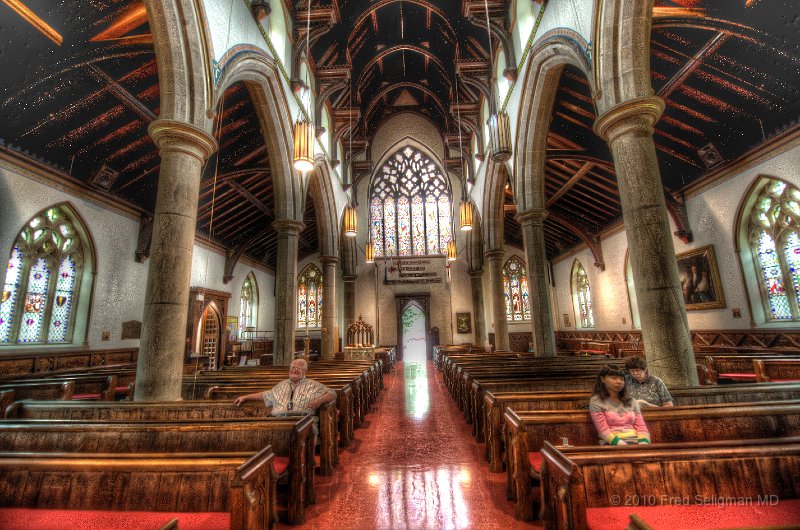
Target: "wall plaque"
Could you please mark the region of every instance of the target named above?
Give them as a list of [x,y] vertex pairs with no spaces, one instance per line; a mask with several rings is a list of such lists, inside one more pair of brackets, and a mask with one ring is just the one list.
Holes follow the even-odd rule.
[[122,322],[122,330],[121,339],[140,339],[142,323],[138,321],[133,320],[133,321]]

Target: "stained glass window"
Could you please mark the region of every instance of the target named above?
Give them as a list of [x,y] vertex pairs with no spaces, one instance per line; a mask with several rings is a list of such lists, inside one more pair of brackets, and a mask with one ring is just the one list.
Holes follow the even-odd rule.
[[427,156],[410,146],[406,146],[389,158],[379,171],[372,185],[370,196],[370,216],[371,236],[374,244],[375,256],[400,256],[442,254],[446,251],[447,242],[452,236],[451,194],[448,182],[440,168]]
[[322,301],[323,277],[321,272],[314,264],[310,264],[301,272],[298,282],[298,328],[310,328],[321,327],[322,323]]
[[251,272],[243,283],[241,293],[239,319],[239,329],[240,337],[242,332],[246,331],[248,327],[256,328],[257,324],[257,313],[258,301],[257,288],[255,278]]
[[749,216],[749,229],[752,252],[761,288],[768,320],[800,320],[800,235],[800,192],[797,188],[777,179],[771,179],[761,188]]
[[56,206],[39,213],[24,226],[17,237],[8,262],[0,306],[0,345],[24,344],[71,343],[83,262],[83,245],[70,216],[64,208]]
[[591,328],[595,327],[593,315],[591,294],[588,277],[583,267],[580,262],[575,261],[573,268],[573,291],[578,312],[578,319],[581,328]]
[[506,310],[506,316],[508,321],[522,321],[531,319],[531,314],[526,267],[522,260],[516,256],[512,256],[505,264],[503,268],[503,273],[504,291]]

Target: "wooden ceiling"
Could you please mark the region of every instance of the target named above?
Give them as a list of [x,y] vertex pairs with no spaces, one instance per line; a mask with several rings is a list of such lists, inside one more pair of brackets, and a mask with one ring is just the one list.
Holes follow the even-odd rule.
[[[146,215],[154,210],[159,164],[158,154],[147,133],[147,125],[158,116],[159,86],[152,41],[142,0],[53,2],[45,0],[25,0],[22,4],[52,31],[39,31],[5,3],[0,3],[0,24],[14,40],[0,43],[0,65],[4,73],[0,89],[1,149],[9,149],[47,165],[81,185],[134,205]],[[800,9],[794,0],[657,0],[651,40],[652,87],[668,102],[664,117],[657,125],[655,138],[665,192],[674,194],[761,145],[796,128],[800,109]],[[488,72],[488,43],[485,28],[479,26],[484,2],[427,2],[423,0],[312,0],[312,62],[318,78],[318,91],[333,112],[332,135],[347,141],[352,133],[354,151],[365,151],[376,128],[393,113],[411,110],[432,119],[450,146],[459,133],[455,115],[455,78],[458,71],[462,136],[479,130],[477,114]],[[550,216],[544,221],[548,258],[554,258],[622,220],[615,175],[607,147],[591,130],[596,114],[583,73],[566,66],[561,79],[548,140],[546,196]],[[227,91],[214,133],[221,147],[204,169],[196,233],[269,266],[275,265],[274,199],[268,156],[247,88],[237,84]],[[308,200],[300,252],[302,258],[319,250],[314,208]],[[507,243],[521,247],[521,234],[509,204],[505,222]],[[290,10],[297,24],[295,43],[304,38],[306,2],[299,2]],[[492,22],[504,27],[508,1],[489,1]],[[369,163],[362,163],[355,169],[368,171]]]

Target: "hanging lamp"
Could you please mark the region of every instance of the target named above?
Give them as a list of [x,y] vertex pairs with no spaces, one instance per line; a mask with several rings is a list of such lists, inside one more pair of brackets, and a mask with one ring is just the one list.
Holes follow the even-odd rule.
[[365,250],[365,262],[369,264],[374,263],[374,246],[371,240],[366,243]]
[[467,194],[467,188],[466,169],[464,166],[464,162],[461,127],[459,98],[458,73],[456,73],[455,80],[456,105],[457,111],[457,123],[459,138],[459,154],[461,163],[462,177],[461,188],[462,194],[459,210],[459,225],[461,231],[471,231],[473,228],[473,205],[469,200]]
[[495,86],[494,81],[493,58],[492,40],[488,7],[488,0],[484,0],[484,3],[489,51],[489,104],[490,116],[487,122],[489,128],[490,142],[490,157],[496,162],[504,162],[510,159],[512,153],[512,149],[510,127],[510,120],[508,114],[503,111],[498,112],[495,97]]
[[[314,169],[314,127],[310,120],[302,112],[294,126],[294,157],[293,164],[295,168],[302,173],[306,173]],[[310,33],[310,15],[311,1],[308,2],[307,22],[306,45],[306,60],[308,64],[306,69],[310,80],[310,63],[309,59],[310,47],[309,41]],[[310,109],[310,81],[307,88],[308,101],[306,106]]]
[[355,237],[357,234],[357,220],[356,209],[351,205],[345,206],[343,217],[343,227],[345,235],[351,237]]
[[457,249],[455,240],[451,238],[447,243],[447,261],[455,261],[457,258]]

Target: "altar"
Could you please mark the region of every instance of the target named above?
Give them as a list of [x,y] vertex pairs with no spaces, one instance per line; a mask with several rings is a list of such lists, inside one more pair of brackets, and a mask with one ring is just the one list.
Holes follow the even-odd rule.
[[345,360],[375,360],[374,332],[372,326],[364,322],[360,314],[358,321],[352,323],[348,326],[347,337],[347,346],[344,347],[343,355]]

